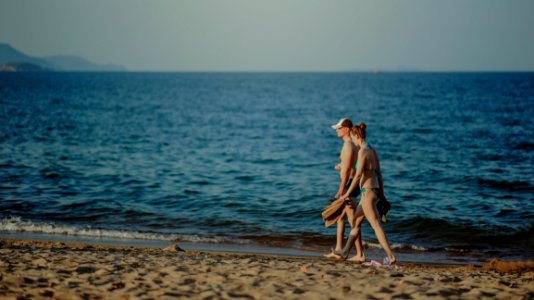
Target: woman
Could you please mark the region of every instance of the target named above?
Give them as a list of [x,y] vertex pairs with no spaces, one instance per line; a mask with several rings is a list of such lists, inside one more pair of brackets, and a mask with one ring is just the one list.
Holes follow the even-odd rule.
[[385,251],[387,256],[384,260],[384,265],[392,265],[396,264],[396,259],[391,249],[387,238],[381,226],[376,206],[379,195],[384,195],[382,175],[380,169],[380,164],[376,150],[370,147],[366,142],[366,126],[363,122],[358,125],[351,128],[351,139],[360,149],[358,153],[358,162],[355,175],[351,185],[345,193],[340,198],[345,200],[358,186],[361,190],[361,197],[354,216],[354,226],[351,231],[347,242],[342,252],[337,254],[343,257],[347,257],[354,241],[360,237],[361,233],[361,227],[364,217],[368,220],[380,244]]

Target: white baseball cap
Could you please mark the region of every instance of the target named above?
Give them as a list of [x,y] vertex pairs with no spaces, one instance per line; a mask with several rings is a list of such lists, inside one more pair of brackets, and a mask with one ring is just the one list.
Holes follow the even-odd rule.
[[347,118],[342,118],[335,124],[331,126],[333,129],[337,129],[343,127],[351,128],[353,125],[352,121]]

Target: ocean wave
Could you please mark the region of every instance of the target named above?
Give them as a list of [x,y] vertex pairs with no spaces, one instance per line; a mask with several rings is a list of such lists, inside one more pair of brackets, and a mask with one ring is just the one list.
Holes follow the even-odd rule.
[[528,142],[521,142],[513,147],[514,150],[534,150],[534,143]]
[[391,228],[388,232],[407,235],[409,239],[425,242],[434,245],[438,242],[444,244],[449,244],[446,248],[454,249],[458,247],[451,245],[462,245],[459,250],[465,248],[463,245],[468,245],[473,248],[478,247],[484,247],[489,245],[509,247],[512,244],[519,244],[521,243],[532,244],[534,233],[534,227],[532,223],[528,224],[520,228],[512,228],[504,226],[488,226],[463,223],[452,223],[442,219],[437,219],[418,216],[409,219],[393,222]]
[[[439,252],[437,251],[460,253],[466,253],[471,251],[468,246],[463,247],[437,246],[423,246],[414,244],[404,243],[394,243],[390,245],[391,249],[401,252]],[[367,248],[378,249],[382,249],[381,245],[377,242],[363,242],[363,246]]]
[[[289,248],[321,252],[325,246],[331,244],[331,236],[319,236],[313,235],[306,237],[294,234],[284,235],[262,235],[226,236],[218,235],[214,237],[189,234],[148,232],[138,231],[96,228],[89,226],[80,226],[61,224],[50,222],[43,222],[24,220],[22,218],[10,216],[0,220],[0,232],[15,233],[49,234],[53,235],[78,237],[101,238],[123,239],[130,240],[143,240],[198,243],[215,244],[230,244],[251,245],[256,244],[262,246],[282,248]],[[423,252],[432,251],[437,251],[437,248],[430,248],[413,244],[395,243],[391,245],[393,250]],[[374,249],[381,249],[380,243],[370,241],[363,241],[364,247]],[[438,250],[450,251],[444,247]]]
[[[508,193],[513,192],[530,192],[534,191],[534,186],[531,182],[519,180],[508,180],[490,179],[486,177],[476,176],[471,176],[468,175],[464,176],[450,177],[443,180],[447,183],[451,185],[456,185],[460,184],[463,186],[467,185],[477,189],[477,191],[483,191],[483,189],[489,188],[494,190],[503,191]],[[507,172],[502,169],[497,169],[493,168],[489,172],[501,174]]]
[[[0,219],[0,232],[28,234],[42,234],[86,238],[158,241],[179,242],[209,244],[244,245],[303,250],[314,252],[323,252],[334,244],[334,235],[325,235],[308,232],[283,234],[279,233],[258,232],[258,234],[236,235],[215,234],[211,235],[200,235],[187,233],[143,231],[98,228],[90,226],[84,226],[25,220],[17,216],[11,216]],[[513,242],[522,244],[522,248],[531,248],[532,228],[530,231],[504,237],[496,236],[484,239],[470,240],[470,234],[465,234],[462,241],[451,242],[446,239],[440,239],[439,235],[434,235],[430,240],[397,238],[391,247],[394,251],[408,253],[418,253],[441,252],[461,254],[491,249],[486,246],[494,245],[495,240],[502,240],[503,247]],[[380,244],[375,240],[363,240],[363,246],[368,249],[381,249]],[[429,221],[424,219],[423,223]]]
[[[389,246],[394,250],[409,251],[417,251],[424,252],[431,251],[434,249],[418,245],[405,243],[393,243]],[[366,248],[375,249],[382,249],[381,245],[377,242],[366,241],[362,241],[362,245]]]
[[[49,222],[40,222],[24,220],[19,217],[8,217],[0,220],[0,232],[17,233],[34,233],[43,234],[64,235],[82,237],[111,238],[128,239],[153,240],[164,241],[179,241],[203,243],[218,243],[227,242],[226,237],[209,237],[194,235],[167,233],[147,232],[127,230],[105,229],[88,226],[80,226],[60,224]],[[238,241],[232,241],[235,243]]]
[[513,181],[499,180],[481,179],[481,178],[477,180],[477,181],[479,185],[496,189],[511,191],[527,191],[529,192],[534,191],[534,186],[532,186],[529,182],[521,181]]

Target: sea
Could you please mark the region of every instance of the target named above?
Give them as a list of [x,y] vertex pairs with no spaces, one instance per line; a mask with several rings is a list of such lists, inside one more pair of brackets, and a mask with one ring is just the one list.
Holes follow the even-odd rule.
[[[150,73],[134,72],[112,73],[5,73],[0,73],[0,236],[67,240],[73,239],[127,243],[167,243],[263,251],[285,254],[288,250],[317,255],[328,252],[335,243],[335,227],[326,228],[320,214],[338,188],[340,177],[334,167],[338,162],[342,142],[330,126],[343,117],[366,123],[368,140],[380,156],[386,194],[392,206],[387,223],[382,225],[400,261],[476,264],[495,258],[503,260],[534,260],[534,73]],[[362,235],[369,257],[384,257],[373,231],[364,221]]]

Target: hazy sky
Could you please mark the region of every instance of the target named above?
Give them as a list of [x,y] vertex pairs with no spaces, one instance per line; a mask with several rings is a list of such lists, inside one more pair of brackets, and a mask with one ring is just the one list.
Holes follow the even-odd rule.
[[8,43],[27,54],[35,56],[62,54],[75,54],[98,63],[117,63],[134,70],[195,71],[339,71],[410,68],[441,71],[534,70],[534,0],[376,0],[364,1],[310,0],[197,0],[147,1],[133,0],[115,1],[89,0],[0,0],[0,42]]

